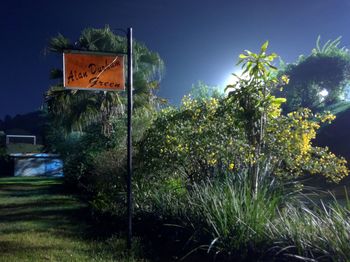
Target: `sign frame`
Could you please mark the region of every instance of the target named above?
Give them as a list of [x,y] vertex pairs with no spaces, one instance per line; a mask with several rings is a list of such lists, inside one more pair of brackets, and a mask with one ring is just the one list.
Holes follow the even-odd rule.
[[[63,58],[63,87],[68,90],[78,90],[105,91],[111,91],[122,92],[127,90],[126,86],[127,86],[126,82],[125,61],[126,54],[124,53],[107,52],[91,51],[75,50],[69,49],[71,50],[64,50],[62,60]],[[109,56],[109,57],[113,56],[118,57],[122,59],[122,63],[121,67],[123,80],[122,87],[122,88],[115,89],[117,88],[103,88],[85,87],[81,87],[67,86],[66,83],[66,69],[65,58],[65,54],[77,54],[99,56],[103,57],[104,56]]]
[[[68,50],[63,50],[63,75],[64,79],[63,83],[66,90],[76,90],[95,91],[93,90],[109,92],[114,91],[126,92],[127,96],[127,164],[127,176],[126,182],[127,190],[126,194],[127,206],[127,248],[130,252],[132,245],[132,241],[133,233],[132,235],[133,221],[133,201],[132,180],[133,174],[132,153],[133,149],[132,142],[132,124],[133,102],[133,30],[131,26],[127,30],[119,29],[126,34],[127,38],[127,53],[105,52],[99,52],[75,50],[74,49]],[[83,88],[67,88],[65,85],[65,65],[64,54],[67,53],[75,53],[100,54],[119,56],[123,56],[123,71],[124,89],[105,89]],[[127,58],[127,78],[125,75],[125,55]]]

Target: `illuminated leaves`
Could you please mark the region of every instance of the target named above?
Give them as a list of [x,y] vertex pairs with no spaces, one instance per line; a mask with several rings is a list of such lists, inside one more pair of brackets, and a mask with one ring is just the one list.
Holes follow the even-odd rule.
[[337,182],[348,174],[345,159],[337,157],[326,149],[313,147],[312,142],[320,125],[333,120],[334,116],[328,113],[314,115],[310,110],[306,109],[293,112],[286,116],[281,114],[281,105],[286,102],[286,98],[277,98],[272,95],[272,91],[288,83],[289,79],[287,76],[278,77],[271,72],[275,69],[270,66],[276,54],[266,55],[266,49],[269,43],[264,43],[258,55],[248,51],[240,55],[240,62],[249,76],[245,78],[239,78],[236,89],[225,98],[217,98],[195,99],[190,96],[185,96],[179,108],[168,108],[161,111],[152,128],[148,131],[143,144],[145,162],[153,173],[161,171],[171,176],[181,170],[190,182],[201,180],[221,174],[232,174],[248,171],[251,176],[257,179],[263,173],[289,179],[306,174],[318,174],[323,175],[330,180]]

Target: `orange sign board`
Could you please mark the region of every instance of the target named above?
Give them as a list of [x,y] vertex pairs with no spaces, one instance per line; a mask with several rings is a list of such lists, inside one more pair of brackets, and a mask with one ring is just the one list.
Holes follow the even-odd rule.
[[120,55],[103,54],[93,53],[67,52],[63,54],[64,76],[64,87],[68,89],[98,90],[125,90],[124,69],[124,57]]

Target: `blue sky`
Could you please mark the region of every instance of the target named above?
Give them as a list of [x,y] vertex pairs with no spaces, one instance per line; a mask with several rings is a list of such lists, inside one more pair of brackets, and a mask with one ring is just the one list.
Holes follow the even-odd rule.
[[202,81],[210,85],[223,85],[231,72],[236,71],[235,64],[239,53],[246,49],[256,51],[264,41],[269,40],[270,50],[277,53],[287,62],[294,62],[300,54],[309,54],[319,34],[324,41],[343,35],[342,45],[350,46],[350,35],[348,27],[350,23],[350,0],[344,0],[263,0],[215,0],[178,0],[174,1],[162,0],[67,1],[19,0],[6,0],[0,2],[2,13],[0,20],[2,37],[0,43],[1,56],[0,71],[1,80],[0,111],[0,119],[8,114],[13,116],[36,110],[42,105],[44,92],[50,87],[49,72],[52,67],[61,67],[62,59],[59,55],[46,54],[45,49],[50,38],[61,33],[74,41],[85,27],[103,27],[108,24],[112,28],[122,28],[133,27],[135,39],[144,43],[151,49],[160,53],[166,64],[166,73],[161,85],[160,95],[168,99],[173,103],[178,103],[182,96],[186,94],[194,83]]

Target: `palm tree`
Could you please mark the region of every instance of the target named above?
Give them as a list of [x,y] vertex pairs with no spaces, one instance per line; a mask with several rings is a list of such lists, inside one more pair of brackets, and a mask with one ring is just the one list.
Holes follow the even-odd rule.
[[[81,91],[79,90],[65,90],[63,87],[63,75],[62,70],[54,69],[51,73],[51,78],[60,80],[58,84],[50,88],[46,95],[46,100],[48,111],[53,117],[55,123],[64,127],[66,131],[81,130],[90,124],[98,122],[102,124],[102,130],[104,134],[109,134],[111,130],[110,121],[112,117],[122,117],[125,113],[126,92]],[[136,42],[134,45],[133,55],[134,63],[134,109],[142,108],[142,110],[154,110],[159,104],[165,102],[154,94],[159,87],[159,83],[164,71],[164,63],[158,53],[150,51],[144,44]],[[122,53],[126,53],[127,47],[127,39],[113,33],[109,26],[102,29],[96,29],[90,28],[83,30],[78,40],[73,44],[61,34],[51,39],[49,46],[49,51],[57,53],[61,53],[65,50],[78,50]]]

